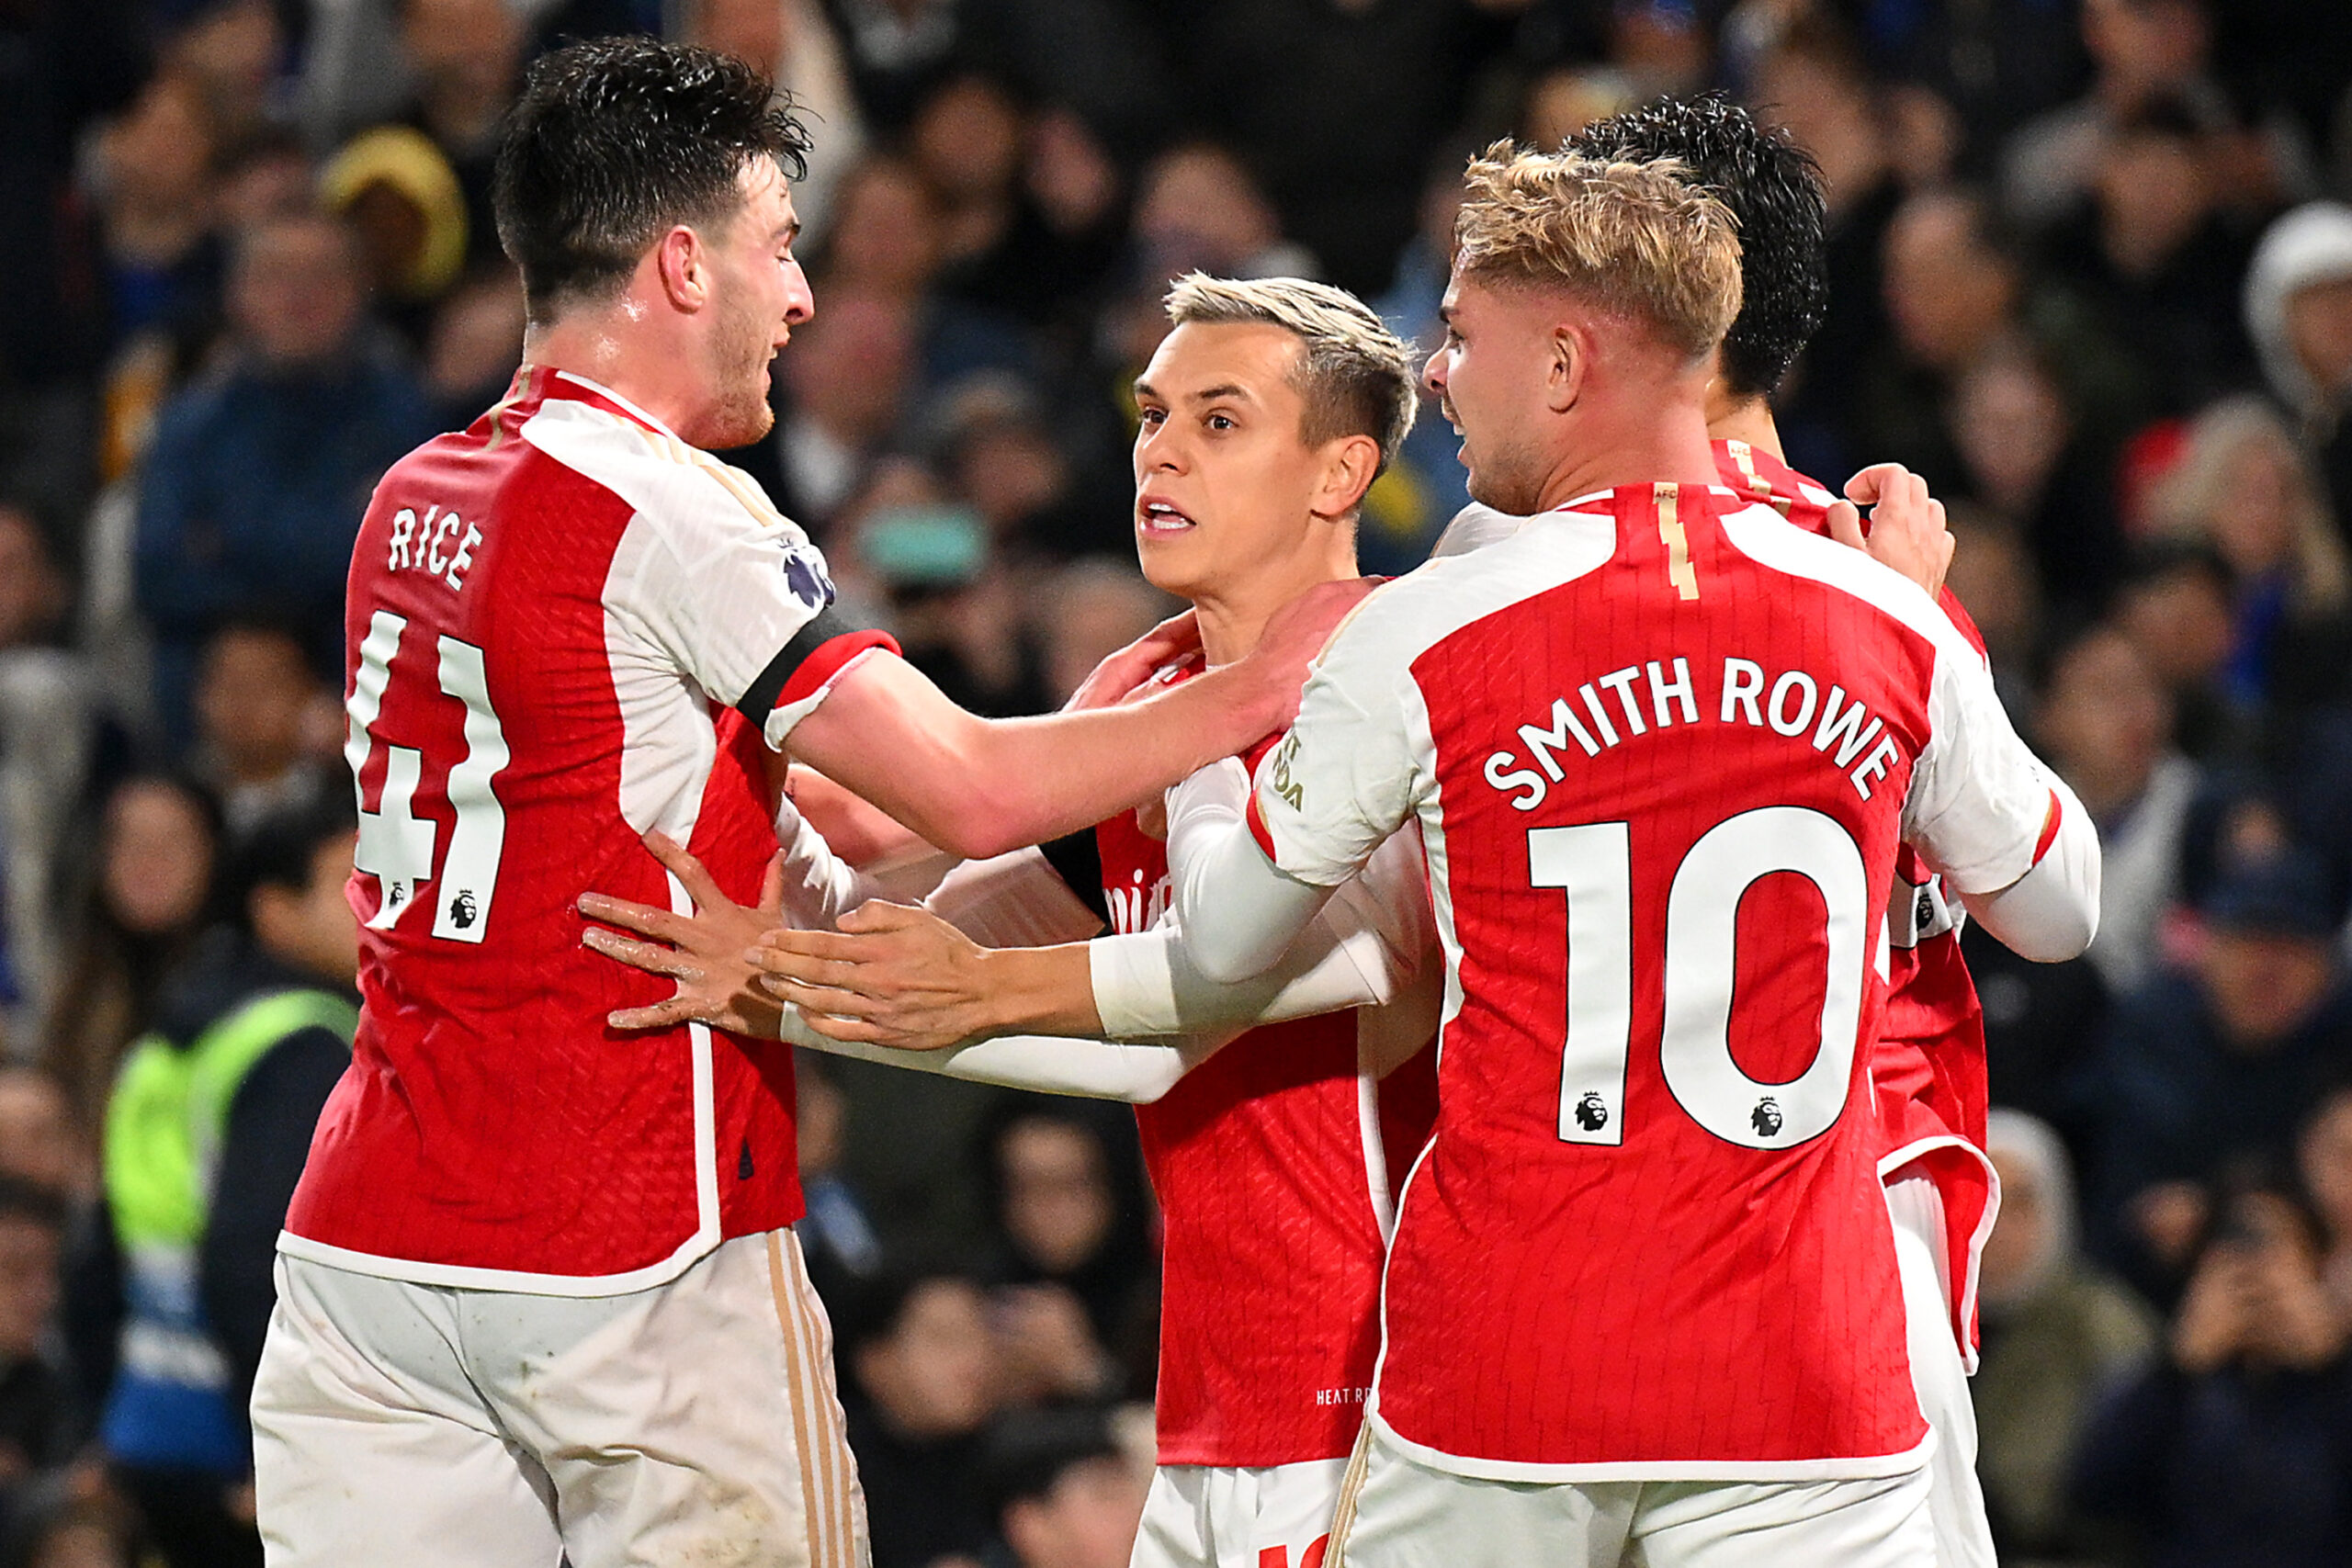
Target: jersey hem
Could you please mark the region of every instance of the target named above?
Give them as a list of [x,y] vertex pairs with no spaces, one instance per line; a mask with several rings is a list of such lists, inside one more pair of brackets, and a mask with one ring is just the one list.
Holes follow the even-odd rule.
[[1190,1450],[1160,1450],[1156,1453],[1155,1467],[1159,1469],[1182,1469],[1238,1472],[1265,1471],[1300,1464],[1332,1462],[1348,1460],[1353,1452],[1354,1439],[1351,1436],[1343,1445],[1310,1452],[1292,1452],[1285,1458],[1246,1461],[1202,1457]]
[[1547,1483],[1655,1482],[1798,1482],[1879,1479],[1911,1474],[1926,1466],[1935,1450],[1936,1436],[1931,1427],[1914,1448],[1894,1454],[1795,1461],[1745,1461],[1696,1460],[1556,1462],[1515,1461],[1452,1454],[1404,1438],[1375,1410],[1366,1416],[1376,1435],[1418,1465],[1476,1480]]
[[347,1249],[281,1230],[276,1248],[280,1255],[357,1274],[422,1285],[584,1299],[628,1294],[671,1282],[728,1239],[717,1234],[717,1226],[699,1230],[665,1258],[639,1269],[615,1274],[590,1276],[560,1275],[403,1259]]
[[[1988,1181],[1988,1199],[1965,1247],[1965,1268],[1948,1303],[1951,1325],[1960,1351],[1964,1372],[1973,1378],[1978,1368],[1979,1349],[1968,1326],[1975,1321],[1979,1299],[1983,1252],[1999,1214],[2000,1190],[1997,1170],[1984,1150],[1959,1134],[1945,1134],[1914,1140],[1883,1156],[1877,1166],[1883,1185],[1891,1183],[1905,1167],[1946,1148],[1960,1151],[1981,1166]],[[1926,1238],[1950,1255],[1950,1236]],[[1923,1167],[1923,1174],[1934,1182],[1934,1166]],[[1943,1204],[1948,1224],[1951,1204]]]

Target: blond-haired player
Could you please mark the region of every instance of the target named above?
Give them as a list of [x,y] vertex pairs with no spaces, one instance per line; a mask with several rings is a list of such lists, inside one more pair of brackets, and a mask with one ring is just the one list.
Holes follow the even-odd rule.
[[1931,1439],[1914,1397],[1862,1055],[1883,998],[1871,952],[1898,843],[1917,847],[1997,936],[2033,958],[2079,952],[2096,920],[2097,840],[2010,728],[1976,656],[1917,586],[1719,486],[1704,414],[1711,356],[1740,303],[1737,241],[1728,213],[1663,163],[1520,153],[1503,144],[1472,166],[1445,313],[1450,333],[1427,372],[1463,435],[1473,499],[1534,521],[1486,550],[1437,563],[1377,592],[1325,649],[1291,735],[1258,772],[1243,821],[1188,782],[1170,799],[1179,926],[1205,973],[1234,980],[1256,972],[1368,853],[1409,819],[1421,826],[1448,976],[1437,1132],[1403,1193],[1384,1293],[1384,1341],[1359,1485],[1337,1531],[1349,1562],[1364,1564],[1932,1562],[1923,1461]]

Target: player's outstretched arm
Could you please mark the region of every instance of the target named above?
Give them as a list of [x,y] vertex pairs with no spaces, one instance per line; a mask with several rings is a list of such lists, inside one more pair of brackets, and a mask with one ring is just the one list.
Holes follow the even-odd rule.
[[981,859],[1086,828],[1137,803],[1208,762],[1234,753],[1290,721],[1308,660],[1369,586],[1352,581],[1318,585],[1281,612],[1250,657],[1155,696],[1125,705],[1031,718],[986,721],[960,709],[904,660],[876,652],[854,664],[789,735],[793,752],[940,847],[967,859]]
[[[695,856],[657,834],[647,836],[648,847],[679,880],[697,908],[691,917],[594,893],[582,897],[582,911],[621,930],[590,929],[582,944],[627,964],[673,979],[678,988],[671,998],[649,1007],[616,1010],[607,1021],[616,1028],[634,1031],[698,1021],[759,1037],[781,1038],[831,1053],[999,1086],[1138,1102],[1157,1100],[1187,1070],[1224,1043],[1232,1031],[1174,1041],[1108,1042],[1089,1039],[1017,1036],[981,1040],[940,1050],[914,1050],[879,1043],[859,1019],[805,1012],[752,982],[759,972],[746,954],[781,918],[784,854],[770,864],[759,908],[738,906],[719,889]],[[1014,964],[1041,1015],[1091,1021],[1091,1006],[1083,946],[1045,951],[1043,964]],[[896,906],[874,905],[873,916],[910,915],[924,922],[935,941],[966,955],[992,956],[936,917]],[[956,1037],[982,1033],[975,1023]]]

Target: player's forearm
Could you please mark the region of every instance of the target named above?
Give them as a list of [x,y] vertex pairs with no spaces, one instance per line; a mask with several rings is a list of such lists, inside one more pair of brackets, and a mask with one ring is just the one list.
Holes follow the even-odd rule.
[[830,1054],[1002,1088],[1137,1103],[1156,1102],[1195,1061],[1208,1055],[1221,1041],[1215,1039],[1183,1044],[1169,1042],[1123,1042],[1037,1035],[1011,1035],[931,1052],[826,1039],[816,1047]]
[[1968,910],[1996,938],[2021,956],[2034,962],[2061,962],[2080,955],[2096,935],[2098,924],[2102,861],[2097,834],[2088,814],[2064,783],[2052,779],[2057,821],[2054,835],[2033,867],[2010,886],[1991,893],[1962,896]]
[[791,734],[794,751],[940,847],[965,859],[983,859],[1090,827],[1148,797],[1208,761],[1243,748],[1283,721],[1292,694],[1277,691],[1265,671],[1246,665],[1216,671],[1146,701],[1110,709],[1008,720],[981,720],[956,707],[902,660],[876,656],[854,668]]
[[1410,978],[1412,965],[1368,929],[1334,918],[1340,907],[1336,902],[1324,909],[1271,970],[1238,983],[1220,983],[1201,971],[1174,926],[1099,939],[1088,944],[1095,1005],[1104,1033],[1114,1038],[1176,1035],[1253,1026],[1390,1002]]

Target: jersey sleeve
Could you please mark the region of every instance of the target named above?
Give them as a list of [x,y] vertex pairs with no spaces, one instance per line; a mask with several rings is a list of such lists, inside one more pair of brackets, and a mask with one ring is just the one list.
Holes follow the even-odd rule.
[[780,748],[793,727],[820,702],[828,685],[858,656],[875,648],[897,649],[888,634],[865,626],[841,609],[821,553],[798,527],[768,506],[751,476],[716,463],[678,466],[638,513],[645,544],[616,554],[607,605],[616,617],[633,619],[712,700],[735,707],[762,728],[769,746]]
[[1296,725],[1259,766],[1246,812],[1250,832],[1275,868],[1309,886],[1333,888],[1355,875],[1414,811],[1428,780],[1425,745],[1417,745],[1411,728],[1418,707],[1418,687],[1387,618],[1377,611],[1388,591],[1370,596],[1333,637],[1307,680]]
[[2007,886],[2032,869],[2053,840],[2063,811],[2055,777],[2017,735],[1996,694],[1989,671],[1956,631],[1939,646],[1928,702],[1930,737],[1914,769],[1904,809],[1904,836],[1962,894],[1984,894]]

